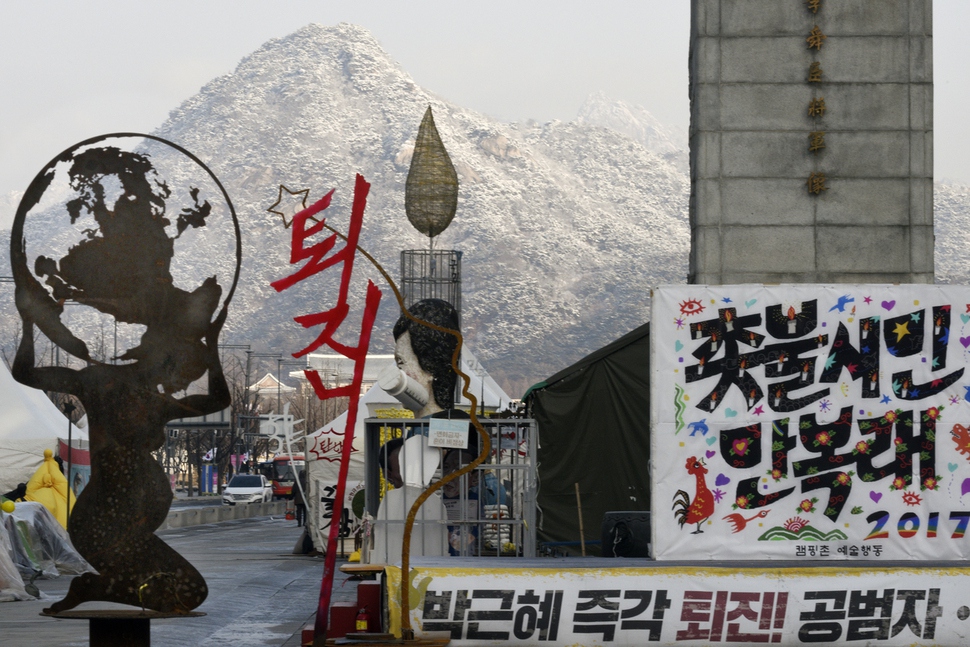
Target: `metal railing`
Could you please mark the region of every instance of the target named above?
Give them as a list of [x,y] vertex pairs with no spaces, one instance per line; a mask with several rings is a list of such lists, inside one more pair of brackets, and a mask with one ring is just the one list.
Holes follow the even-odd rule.
[[[537,433],[534,421],[527,419],[480,420],[490,438],[492,447],[488,460],[473,471],[448,484],[426,502],[418,513],[411,539],[412,555],[536,557],[536,465]],[[411,505],[424,488],[406,487],[394,491],[385,478],[392,466],[380,464],[380,457],[388,464],[388,456],[381,456],[381,446],[392,439],[428,435],[428,419],[366,419],[365,424],[365,508],[373,518],[373,545],[368,557],[371,563],[400,563],[404,523]],[[478,433],[469,424],[469,448],[465,450],[428,448],[415,456],[406,455],[415,447],[402,447],[397,455],[402,479],[407,482],[407,465],[434,472],[434,481],[470,462],[480,451]]]

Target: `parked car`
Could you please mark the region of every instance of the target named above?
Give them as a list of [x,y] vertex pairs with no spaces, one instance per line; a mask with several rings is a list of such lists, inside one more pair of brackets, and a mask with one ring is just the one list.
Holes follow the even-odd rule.
[[233,477],[223,492],[223,504],[233,505],[240,503],[253,503],[268,502],[272,500],[273,496],[272,484],[263,475],[241,474]]

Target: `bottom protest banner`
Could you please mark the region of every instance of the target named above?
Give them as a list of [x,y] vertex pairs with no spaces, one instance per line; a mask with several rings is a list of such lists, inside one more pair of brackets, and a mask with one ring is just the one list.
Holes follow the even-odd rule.
[[[970,567],[900,564],[861,567],[747,566],[653,566],[639,560],[618,568],[614,559],[600,567],[573,567],[565,561],[530,562],[517,567],[429,560],[413,566],[410,585],[411,621],[417,635],[446,631],[455,645],[529,644],[568,645],[716,644],[721,645],[822,643],[828,645],[884,644],[889,645],[966,645],[970,640]],[[400,634],[400,570],[389,566],[386,572],[391,631]]]

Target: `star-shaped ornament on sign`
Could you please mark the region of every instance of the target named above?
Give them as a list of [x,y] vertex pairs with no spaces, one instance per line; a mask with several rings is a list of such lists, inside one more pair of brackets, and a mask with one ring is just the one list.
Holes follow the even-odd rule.
[[[279,193],[277,201],[266,210],[269,212],[279,215],[282,219],[285,228],[289,228],[292,223],[295,214],[307,208],[307,201],[310,189],[305,189],[298,191],[292,191],[282,184],[279,187]],[[284,191],[289,195],[284,199]],[[294,199],[300,196],[299,203]],[[283,205],[285,199],[288,204]]]

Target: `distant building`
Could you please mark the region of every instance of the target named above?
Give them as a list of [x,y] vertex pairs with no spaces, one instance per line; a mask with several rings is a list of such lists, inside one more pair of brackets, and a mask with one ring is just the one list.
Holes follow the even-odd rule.
[[[317,371],[324,385],[331,387],[336,387],[350,384],[353,378],[354,362],[342,355],[336,354],[311,354],[307,356],[309,369]],[[377,380],[379,374],[386,366],[394,364],[394,354],[367,354],[365,363],[363,379],[361,387],[361,394],[366,393]],[[289,372],[290,378],[306,382],[303,369]]]
[[250,391],[255,393],[264,400],[272,399],[295,392],[297,388],[284,384],[271,373],[267,373],[264,377],[259,380],[249,387]]

